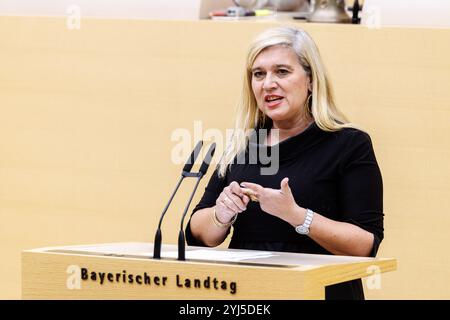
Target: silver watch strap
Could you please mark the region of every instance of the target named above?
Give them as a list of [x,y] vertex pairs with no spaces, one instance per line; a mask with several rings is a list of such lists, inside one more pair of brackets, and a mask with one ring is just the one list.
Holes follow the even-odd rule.
[[303,226],[309,229],[310,226],[312,222],[314,213],[312,210],[308,209],[306,209],[306,213],[305,222],[304,220]]

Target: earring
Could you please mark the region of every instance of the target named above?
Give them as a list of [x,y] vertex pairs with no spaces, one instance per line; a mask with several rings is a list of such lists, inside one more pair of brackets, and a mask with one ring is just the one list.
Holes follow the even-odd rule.
[[305,102],[304,108],[305,114],[305,118],[308,118],[312,113],[310,101],[312,96],[312,92],[311,91],[307,98]]

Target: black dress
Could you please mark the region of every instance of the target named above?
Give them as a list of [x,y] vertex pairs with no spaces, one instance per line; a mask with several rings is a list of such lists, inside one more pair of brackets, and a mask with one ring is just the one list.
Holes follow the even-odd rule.
[[[335,132],[324,132],[314,122],[304,132],[283,141],[274,147],[250,143],[246,151],[247,162],[233,163],[223,179],[218,177],[217,170],[213,174],[200,201],[193,211],[214,206],[216,200],[223,189],[233,181],[240,183],[245,181],[259,184],[265,187],[279,189],[281,181],[284,177],[289,177],[289,184],[297,204],[304,208],[308,208],[330,219],[354,224],[374,234],[374,242],[371,256],[374,257],[383,238],[383,200],[382,179],[369,135],[357,129],[345,129]],[[332,254],[307,236],[298,234],[290,224],[276,217],[262,211],[257,202],[249,202],[246,211],[238,215],[229,248],[320,254]],[[325,299],[365,299],[361,280],[359,279],[326,287]],[[279,153],[279,169],[276,174],[268,175],[261,174],[261,169],[273,164],[261,164],[262,161],[250,161],[254,146],[262,154],[273,154],[278,147]],[[186,229],[187,241],[189,245],[204,245],[192,236],[189,222]]]

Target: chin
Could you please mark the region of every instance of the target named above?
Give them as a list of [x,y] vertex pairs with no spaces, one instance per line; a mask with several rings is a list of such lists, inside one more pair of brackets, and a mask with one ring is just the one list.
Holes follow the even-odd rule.
[[289,119],[285,113],[272,111],[273,112],[270,112],[266,113],[266,117],[267,116],[273,121],[281,121]]

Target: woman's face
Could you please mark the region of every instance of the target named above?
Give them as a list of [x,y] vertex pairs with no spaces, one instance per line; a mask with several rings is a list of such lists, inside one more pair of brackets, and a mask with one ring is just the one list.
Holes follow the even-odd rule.
[[304,114],[303,110],[308,94],[308,90],[310,87],[310,79],[298,61],[297,57],[292,48],[278,45],[266,48],[257,56],[252,67],[252,89],[259,109],[276,123],[288,123],[301,121]]

